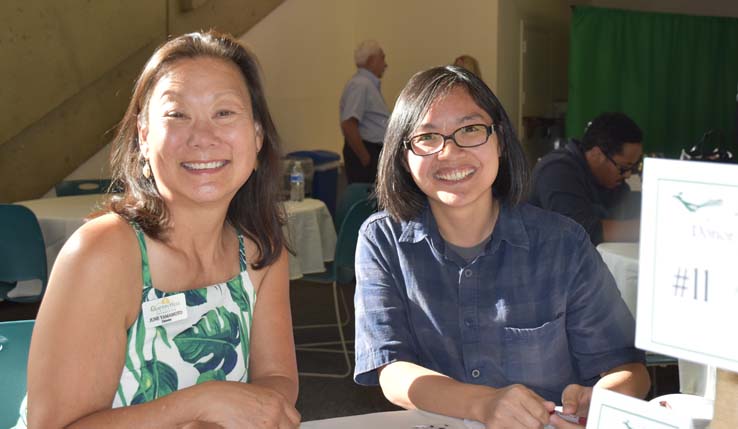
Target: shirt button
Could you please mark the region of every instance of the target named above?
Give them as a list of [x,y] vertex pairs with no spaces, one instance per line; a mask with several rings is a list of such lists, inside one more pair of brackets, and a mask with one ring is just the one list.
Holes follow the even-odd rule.
[[465,320],[464,321],[464,325],[468,328],[472,327],[473,325],[473,324],[472,320],[468,319],[467,319]]
[[479,378],[480,374],[481,374],[479,370],[477,369],[475,369],[471,371],[471,374],[474,379]]
[[467,278],[471,277],[473,274],[472,270],[470,269],[465,269],[463,275]]

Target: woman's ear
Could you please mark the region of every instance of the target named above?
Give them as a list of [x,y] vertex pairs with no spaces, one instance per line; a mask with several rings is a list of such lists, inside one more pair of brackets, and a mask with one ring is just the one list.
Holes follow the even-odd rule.
[[137,120],[136,122],[139,147],[141,154],[144,159],[148,159],[148,144],[147,140],[148,134],[148,128],[144,121],[142,120],[140,115],[137,115]]
[[403,150],[404,153],[401,156],[401,164],[407,173],[411,174],[410,168],[407,159],[409,150]]
[[261,150],[263,144],[264,134],[262,126],[259,123],[255,123],[255,137],[256,141],[257,153]]

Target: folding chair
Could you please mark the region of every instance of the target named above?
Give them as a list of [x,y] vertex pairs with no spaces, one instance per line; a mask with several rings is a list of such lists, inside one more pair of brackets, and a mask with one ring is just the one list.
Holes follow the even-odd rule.
[[374,188],[373,184],[356,182],[348,185],[343,192],[336,208],[336,212],[334,218],[334,223],[337,231],[338,230],[344,217],[351,206],[358,201],[364,199],[371,198]]
[[31,334],[34,324],[34,320],[0,322],[0,380],[3,380],[0,384],[0,427],[5,428],[13,427],[19,418],[19,408],[26,392],[26,371]]
[[[360,227],[367,218],[376,211],[375,201],[365,198],[354,203],[348,210],[341,223],[338,233],[335,251],[334,261],[328,264],[327,270],[323,273],[307,274],[302,279],[311,282],[332,285],[333,300],[336,324],[321,325],[295,326],[295,329],[302,329],[322,327],[337,327],[340,341],[304,343],[296,345],[296,350],[330,353],[343,353],[346,365],[346,371],[342,373],[327,373],[301,372],[300,375],[336,378],[344,378],[351,374],[352,366],[343,329],[348,322],[348,308],[346,322],[341,321],[338,293],[338,284],[350,283],[354,277],[354,260],[357,241]],[[333,344],[340,344],[341,350],[332,349],[324,347]]]
[[37,280],[41,282],[41,289],[39,295],[7,298],[17,302],[35,302],[41,299],[45,290],[48,279],[45,243],[42,234],[37,218],[31,210],[23,206],[10,204],[0,204],[0,258],[0,290],[4,290],[4,294],[15,287],[19,281]]

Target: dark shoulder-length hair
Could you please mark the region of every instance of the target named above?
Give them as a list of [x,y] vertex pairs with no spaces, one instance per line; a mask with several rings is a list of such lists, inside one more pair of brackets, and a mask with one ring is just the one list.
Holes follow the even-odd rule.
[[376,192],[380,206],[387,211],[396,220],[410,220],[418,216],[426,203],[427,197],[414,182],[407,168],[404,141],[409,138],[433,103],[447,94],[454,88],[464,87],[478,106],[487,112],[497,126],[496,131],[500,149],[500,163],[498,173],[492,188],[493,195],[500,200],[512,205],[518,204],[527,196],[529,169],[523,150],[518,141],[507,114],[498,99],[482,80],[464,68],[453,66],[445,66],[432,68],[415,74],[406,85],[400,94],[390,118],[379,163]]
[[243,75],[250,95],[252,112],[257,127],[263,134],[263,145],[257,156],[257,167],[231,201],[227,211],[226,219],[237,231],[250,239],[256,244],[260,256],[250,264],[256,269],[269,265],[277,259],[285,244],[282,227],[285,221],[284,213],[278,199],[278,187],[280,175],[280,157],[279,138],[268,109],[255,56],[231,36],[212,31],[186,34],[175,38],[165,43],[156,50],[145,66],[137,80],[130,103],[114,138],[111,159],[114,183],[122,190],[122,195],[114,197],[108,208],[130,222],[136,222],[146,234],[153,238],[164,240],[169,226],[167,209],[158,191],[154,178],[147,179],[142,172],[144,161],[139,145],[137,123],[139,115],[146,115],[153,90],[157,83],[178,60],[205,57],[220,59],[235,64]]

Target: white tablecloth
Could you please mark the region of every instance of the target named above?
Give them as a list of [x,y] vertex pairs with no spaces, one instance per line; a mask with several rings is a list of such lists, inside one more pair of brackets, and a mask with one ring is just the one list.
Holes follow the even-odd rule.
[[284,203],[288,218],[285,233],[290,244],[296,255],[290,255],[289,265],[290,279],[296,279],[301,277],[305,274],[321,272],[325,270],[325,263],[334,259],[335,248],[337,239],[332,217],[324,202],[316,199],[307,198],[300,202],[288,201]]
[[[602,243],[596,247],[613,276],[624,300],[634,317],[636,318],[639,259],[639,245],[635,243],[612,243]],[[680,392],[702,396],[714,400],[716,374],[715,368],[686,361],[679,359]]]
[[51,198],[23,201],[16,203],[25,206],[35,213],[38,219],[45,242],[48,267],[50,272],[57,255],[68,238],[83,224],[86,217],[97,209],[102,206],[110,194],[89,194],[83,195]]
[[[284,202],[288,220],[284,231],[297,254],[290,255],[289,264],[290,279],[300,278],[303,274],[324,271],[324,262],[333,260],[336,242],[336,234],[330,212],[321,200],[307,198],[300,202]],[[108,196],[106,193],[41,199],[17,202],[32,210],[37,216],[45,241],[49,272],[57,256],[63,245],[73,232],[83,224],[86,217],[100,206]]]
[[639,252],[638,243],[602,243],[596,246],[604,261],[610,270],[614,277],[618,288],[627,306],[635,318],[637,313],[637,295]]
[[466,429],[472,427],[465,424],[462,420],[421,411],[397,411],[376,413],[312,421],[302,423],[300,429],[376,429],[378,428],[385,429]]

